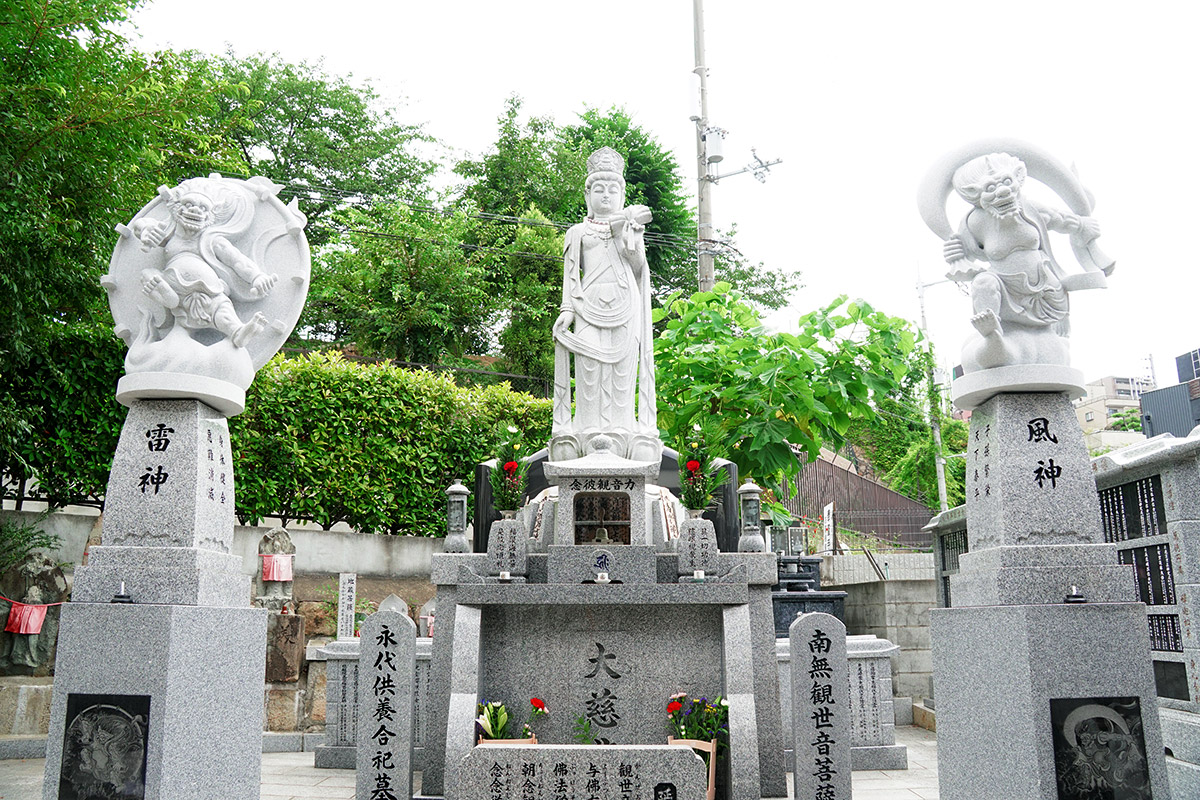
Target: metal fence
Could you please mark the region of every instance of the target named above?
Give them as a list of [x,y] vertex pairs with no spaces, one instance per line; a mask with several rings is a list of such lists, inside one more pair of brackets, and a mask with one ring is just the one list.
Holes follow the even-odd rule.
[[804,465],[791,488],[795,490],[783,501],[793,516],[817,519],[829,503],[834,502],[837,526],[847,529],[870,534],[908,548],[927,550],[932,546],[932,534],[921,530],[932,518],[933,512],[923,504],[891,490],[883,485],[824,460],[818,460]]

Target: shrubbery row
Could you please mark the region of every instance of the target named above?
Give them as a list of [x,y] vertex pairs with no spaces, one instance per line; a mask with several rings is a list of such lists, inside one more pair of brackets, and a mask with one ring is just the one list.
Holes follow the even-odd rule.
[[[252,525],[267,516],[311,520],[327,528],[343,521],[359,532],[435,536],[444,535],[445,490],[455,479],[470,482],[475,464],[490,457],[505,426],[515,425],[534,443],[549,438],[551,402],[510,390],[506,385],[459,388],[447,374],[348,361],[336,353],[316,353],[297,358],[276,357],[259,372],[247,395],[247,412],[230,420],[238,519]],[[17,451],[0,454],[7,478],[36,480],[40,495],[56,506],[83,499],[101,500],[125,410],[112,397],[122,370],[123,346],[106,328],[65,325],[28,372],[14,379],[16,401],[27,406],[36,424]],[[10,496],[17,486],[9,482],[4,489]]]

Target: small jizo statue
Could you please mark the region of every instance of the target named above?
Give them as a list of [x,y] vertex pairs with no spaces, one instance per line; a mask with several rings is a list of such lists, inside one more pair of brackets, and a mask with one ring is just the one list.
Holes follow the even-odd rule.
[[258,549],[260,554],[261,570],[256,581],[256,594],[254,606],[280,613],[294,614],[296,609],[293,597],[293,569],[292,560],[296,552],[296,548],[285,528],[277,527],[265,534],[260,541]]

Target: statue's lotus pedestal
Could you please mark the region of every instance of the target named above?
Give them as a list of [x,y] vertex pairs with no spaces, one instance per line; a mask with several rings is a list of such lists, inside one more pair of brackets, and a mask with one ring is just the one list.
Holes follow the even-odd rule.
[[249,607],[250,579],[241,572],[241,559],[231,553],[234,521],[234,486],[227,422],[222,415],[197,400],[134,401],[121,433],[107,491],[102,545],[92,549],[88,565],[77,570],[73,601],[63,606],[44,783],[46,799],[125,796],[159,800],[251,799],[259,796],[264,660],[268,611]]
[[940,792],[944,800],[1070,800],[1091,797],[1089,786],[1099,785],[1112,797],[1167,799],[1169,795],[1144,605],[1136,603],[1132,570],[1118,563],[1113,545],[1105,544],[1090,461],[1067,393],[1001,393],[979,403],[970,421],[966,483],[971,551],[961,557],[959,573],[950,579],[954,608],[931,610],[932,656],[937,688]]

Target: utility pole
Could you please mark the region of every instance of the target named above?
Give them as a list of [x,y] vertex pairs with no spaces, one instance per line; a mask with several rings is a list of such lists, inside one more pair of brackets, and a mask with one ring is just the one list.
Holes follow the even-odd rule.
[[781,158],[764,162],[752,148],[753,159],[745,168],[721,176],[710,171],[710,167],[723,160],[722,144],[726,131],[710,125],[708,114],[707,81],[708,71],[705,60],[703,0],[693,0],[695,72],[699,80],[699,115],[691,118],[696,128],[697,163],[698,185],[697,189],[698,215],[698,286],[700,291],[711,291],[715,282],[714,259],[717,246],[721,244],[716,237],[712,222],[712,186],[722,178],[750,171],[759,182],[764,182],[770,167],[781,162]]
[[[945,471],[946,460],[943,454],[943,448],[940,423],[940,392],[936,391],[932,360],[926,362],[926,375],[928,398],[928,415],[935,448],[935,467],[940,511],[948,511],[948,504]],[[925,334],[927,326],[924,297],[924,291],[927,286],[950,282],[949,279],[926,284],[918,278],[917,288],[919,300],[921,332]]]
[[699,118],[693,118],[696,128],[698,186],[697,190],[698,204],[698,286],[700,291],[711,291],[715,282],[712,217],[711,202],[712,181],[709,180],[706,138],[708,131],[707,80],[708,71],[705,62],[703,0],[693,0],[695,72],[699,79]]

